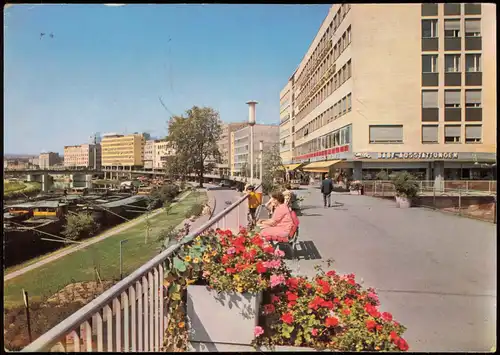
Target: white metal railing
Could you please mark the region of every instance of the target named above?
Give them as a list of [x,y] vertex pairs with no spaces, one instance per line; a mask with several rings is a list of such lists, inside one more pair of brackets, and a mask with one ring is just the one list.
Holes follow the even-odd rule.
[[[496,194],[497,190],[497,184],[496,180],[443,180],[439,182],[432,180],[423,180],[417,181],[420,193],[436,190],[437,191],[461,191],[465,193],[479,193]],[[383,186],[386,191],[390,191],[394,189],[391,181],[379,180],[363,180],[362,183],[366,186],[373,186],[379,189]]]
[[105,352],[130,352],[160,352],[163,346],[164,334],[168,321],[166,293],[163,284],[165,270],[164,263],[174,252],[184,244],[193,240],[196,236],[210,228],[236,229],[240,227],[241,207],[245,208],[246,194],[235,202],[213,217],[207,222],[187,236],[180,242],[170,247],[129,275],[86,305],[41,336],[22,350],[24,352],[32,352],[49,351],[59,344],[60,351],[69,352]]

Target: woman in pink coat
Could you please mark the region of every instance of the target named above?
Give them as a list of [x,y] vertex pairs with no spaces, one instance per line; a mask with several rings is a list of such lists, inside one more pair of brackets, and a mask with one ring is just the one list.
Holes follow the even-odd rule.
[[280,192],[272,193],[272,200],[271,204],[275,206],[274,212],[271,219],[258,221],[258,225],[261,229],[261,236],[266,237],[270,237],[273,239],[277,237],[280,238],[288,238],[294,224],[292,218],[289,208],[285,201],[284,195]]

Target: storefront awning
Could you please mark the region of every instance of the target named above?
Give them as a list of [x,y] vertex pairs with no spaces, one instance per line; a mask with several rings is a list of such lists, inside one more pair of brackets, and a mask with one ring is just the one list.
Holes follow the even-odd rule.
[[287,170],[292,171],[305,164],[302,163],[300,164],[292,164],[284,165]]
[[306,172],[327,173],[329,172],[329,168],[334,165],[342,161],[343,160],[328,160],[330,161],[325,161],[315,162],[308,164],[302,169]]

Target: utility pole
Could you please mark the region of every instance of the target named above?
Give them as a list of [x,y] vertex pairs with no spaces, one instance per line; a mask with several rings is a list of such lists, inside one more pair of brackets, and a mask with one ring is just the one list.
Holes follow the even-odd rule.
[[27,325],[28,335],[30,343],[32,342],[32,337],[30,321],[29,305],[28,296],[28,292],[23,289],[22,288],[24,302],[25,306],[27,322]]

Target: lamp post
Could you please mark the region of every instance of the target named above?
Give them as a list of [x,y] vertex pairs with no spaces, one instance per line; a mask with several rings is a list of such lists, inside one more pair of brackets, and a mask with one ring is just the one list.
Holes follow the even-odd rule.
[[128,239],[123,239],[125,240],[120,240],[119,245],[119,258],[120,276],[120,280],[122,280],[123,276],[122,255],[122,245],[128,241]]
[[250,127],[250,184],[253,184],[254,170],[254,156],[253,158],[254,150],[254,126],[256,122],[255,115],[255,107],[257,103],[256,101],[249,101],[245,104],[249,105],[249,116],[248,120]]
[[260,140],[259,145],[259,160],[260,164],[259,169],[259,175],[260,183],[262,183],[263,173],[263,140]]

